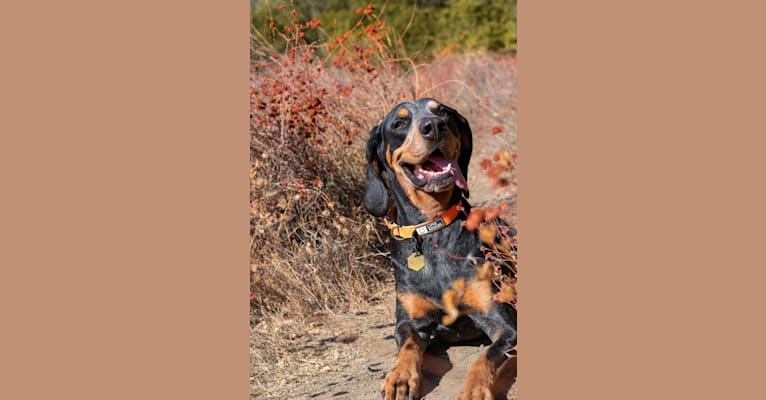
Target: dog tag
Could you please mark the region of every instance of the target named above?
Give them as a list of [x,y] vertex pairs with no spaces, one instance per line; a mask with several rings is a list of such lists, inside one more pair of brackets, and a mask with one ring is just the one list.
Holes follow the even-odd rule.
[[421,270],[425,264],[424,257],[421,253],[414,252],[409,256],[407,260],[408,264],[408,268],[412,270],[417,271]]

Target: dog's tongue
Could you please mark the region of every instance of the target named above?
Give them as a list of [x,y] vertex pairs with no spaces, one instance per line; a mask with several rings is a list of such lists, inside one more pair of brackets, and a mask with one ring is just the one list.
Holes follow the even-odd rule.
[[437,172],[443,171],[449,167],[449,170],[453,176],[456,185],[463,190],[467,189],[466,181],[456,161],[445,157],[442,155],[437,153],[432,155],[423,163],[422,168],[426,170]]
[[437,153],[430,155],[429,158],[424,161],[421,166],[422,169],[433,172],[442,172],[453,162],[437,152]]
[[460,189],[467,190],[467,184],[462,172],[460,168],[458,167],[453,168],[455,183]]

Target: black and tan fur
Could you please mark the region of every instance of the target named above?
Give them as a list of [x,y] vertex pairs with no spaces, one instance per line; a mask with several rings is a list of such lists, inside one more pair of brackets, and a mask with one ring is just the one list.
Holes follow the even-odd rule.
[[[386,376],[381,387],[382,397],[386,400],[419,399],[423,353],[432,341],[456,342],[484,337],[493,342],[471,367],[458,400],[492,400],[490,388],[498,371],[517,342],[516,311],[511,305],[491,301],[495,290],[483,261],[482,244],[476,233],[465,229],[462,222],[469,213],[468,190],[458,187],[456,180],[444,177],[419,185],[412,178],[412,165],[419,165],[438,151],[445,158],[454,160],[466,180],[472,149],[472,134],[467,120],[455,110],[429,98],[397,105],[370,133],[366,149],[368,165],[364,205],[371,214],[381,218],[395,208],[397,225],[417,225],[440,215],[456,203],[462,203],[463,211],[457,219],[445,228],[418,238],[391,241],[391,260],[395,269],[397,299],[395,335],[399,351],[395,366]],[[419,240],[419,251],[424,257],[426,266],[417,272],[407,267],[407,259],[415,250]]]

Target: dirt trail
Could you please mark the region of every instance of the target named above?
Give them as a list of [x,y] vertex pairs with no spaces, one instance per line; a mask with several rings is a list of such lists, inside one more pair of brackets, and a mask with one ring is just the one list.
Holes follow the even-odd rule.
[[[322,338],[314,342],[323,347],[322,352],[329,354],[335,354],[340,362],[331,366],[319,366],[317,373],[302,382],[290,399],[345,399],[349,400],[380,399],[379,386],[382,379],[393,365],[396,353],[396,345],[392,334],[394,325],[393,316],[394,297],[392,292],[386,294],[385,304],[374,305],[368,311],[336,315],[329,318],[327,324],[340,333],[337,337]],[[430,347],[424,358],[423,372],[424,376],[422,398],[427,400],[454,399],[460,391],[468,370],[474,361],[487,347],[480,344],[447,347]],[[516,399],[515,387],[511,388],[516,376],[516,358],[506,363],[503,373],[503,380],[495,386],[497,399]]]

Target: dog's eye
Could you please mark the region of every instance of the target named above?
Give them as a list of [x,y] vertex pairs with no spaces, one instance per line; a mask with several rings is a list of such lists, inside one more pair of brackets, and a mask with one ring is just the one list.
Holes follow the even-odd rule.
[[395,129],[397,129],[403,127],[405,123],[401,120],[397,120],[393,123],[392,127]]

